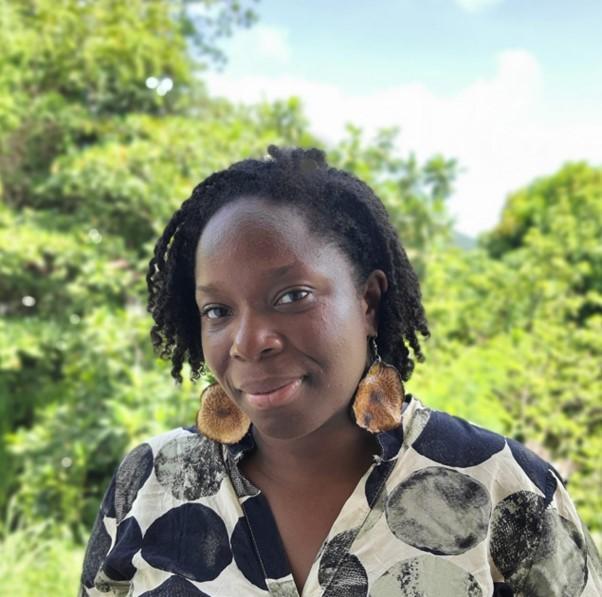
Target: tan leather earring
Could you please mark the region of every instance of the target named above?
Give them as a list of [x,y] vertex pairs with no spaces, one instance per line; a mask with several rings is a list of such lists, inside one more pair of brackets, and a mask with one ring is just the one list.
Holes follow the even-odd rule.
[[200,432],[209,438],[224,444],[232,444],[241,440],[248,432],[251,422],[247,415],[240,410],[218,383],[214,383],[205,388],[201,395],[201,406],[197,415],[197,427]]
[[374,355],[374,360],[368,371],[359,384],[355,394],[352,408],[357,424],[372,433],[387,431],[397,428],[401,423],[401,413],[405,394],[400,374],[396,368],[383,362],[378,352],[376,339],[372,336],[371,344]]

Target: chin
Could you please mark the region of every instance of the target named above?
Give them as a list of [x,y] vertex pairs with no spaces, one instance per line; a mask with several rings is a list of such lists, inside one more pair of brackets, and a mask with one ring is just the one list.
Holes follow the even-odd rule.
[[302,415],[289,414],[279,416],[267,417],[263,420],[259,421],[253,421],[253,425],[262,436],[278,440],[296,440],[311,434],[321,427],[324,422],[318,421],[308,421],[306,417]]
[[277,414],[274,412],[269,416],[263,417],[262,420],[254,420],[253,425],[263,437],[279,440],[297,440],[311,435],[317,432],[324,427],[334,423],[334,427],[338,426],[343,419],[351,422],[348,405],[335,412],[320,413],[313,411],[314,417],[308,416],[309,412],[283,413]]

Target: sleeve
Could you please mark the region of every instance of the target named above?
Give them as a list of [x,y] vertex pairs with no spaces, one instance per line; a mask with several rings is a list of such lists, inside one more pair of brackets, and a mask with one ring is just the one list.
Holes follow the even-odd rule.
[[[102,567],[106,557],[115,541],[116,529],[115,496],[116,475],[114,475],[108,488],[105,493],[92,529],[85,553],[80,583],[79,597],[96,597],[100,595],[106,596],[109,591],[100,590],[94,585],[98,575],[102,576]],[[102,585],[99,589],[105,589]]]
[[117,597],[128,595],[136,568],[132,561],[142,542],[142,532],[136,518],[129,515],[137,499],[139,492],[150,476],[153,469],[153,452],[149,443],[142,443],[127,454],[117,469],[101,503],[85,554],[79,594],[83,597],[106,597],[110,595]]
[[552,498],[541,514],[529,564],[518,594],[525,596],[563,596],[598,597],[602,596],[602,566],[598,552],[585,525],[581,522],[574,505],[563,483],[558,480]]
[[80,592],[81,597],[124,596],[129,593],[132,579],[136,570],[132,560],[142,543],[142,535],[140,527],[135,517],[129,516],[140,490],[150,476],[153,469],[153,453],[149,443],[142,443],[127,454],[118,467],[104,496],[86,549],[81,579]]

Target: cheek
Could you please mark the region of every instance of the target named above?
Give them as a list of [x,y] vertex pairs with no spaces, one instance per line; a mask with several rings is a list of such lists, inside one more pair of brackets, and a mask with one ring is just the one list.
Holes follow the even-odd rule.
[[312,320],[307,333],[310,334],[317,346],[323,347],[328,353],[329,360],[336,361],[338,367],[342,366],[347,371],[355,366],[364,367],[367,341],[361,307],[358,301],[340,299],[333,304],[323,306],[318,316]]
[[229,344],[225,333],[220,333],[205,331],[201,331],[201,340],[204,358],[207,365],[214,375],[220,380],[223,376],[228,365],[229,353]]

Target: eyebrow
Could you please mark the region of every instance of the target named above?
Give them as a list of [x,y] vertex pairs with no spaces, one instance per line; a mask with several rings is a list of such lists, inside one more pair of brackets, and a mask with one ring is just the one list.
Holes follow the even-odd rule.
[[[299,264],[298,259],[288,264],[267,270],[266,274],[275,280],[284,276],[292,269]],[[196,290],[208,293],[215,292],[219,290],[217,286],[212,284],[205,285],[197,285]]]

